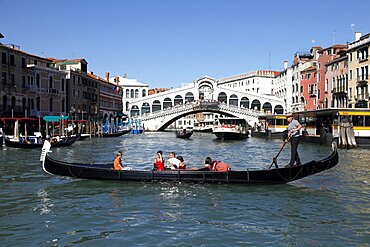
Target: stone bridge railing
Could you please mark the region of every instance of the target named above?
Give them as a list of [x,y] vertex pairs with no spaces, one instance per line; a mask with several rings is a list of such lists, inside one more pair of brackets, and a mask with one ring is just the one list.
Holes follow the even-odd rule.
[[227,112],[231,114],[239,114],[252,117],[258,117],[259,112],[246,108],[236,106],[232,105],[229,105],[215,101],[196,101],[182,105],[177,105],[173,107],[152,113],[146,113],[142,114],[141,119],[142,121],[146,121],[174,114],[178,115],[186,112],[197,111],[218,111]]

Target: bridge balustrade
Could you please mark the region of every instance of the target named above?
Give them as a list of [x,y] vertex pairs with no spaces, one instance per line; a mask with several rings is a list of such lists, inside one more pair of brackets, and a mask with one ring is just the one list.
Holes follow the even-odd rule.
[[255,117],[259,116],[256,111],[246,108],[236,106],[232,105],[229,105],[215,101],[192,101],[194,102],[187,103],[183,105],[177,105],[170,108],[165,109],[158,111],[150,113],[144,113],[140,116],[143,121],[165,116],[167,115],[180,113],[193,110],[214,111],[221,110],[227,112],[240,114]]

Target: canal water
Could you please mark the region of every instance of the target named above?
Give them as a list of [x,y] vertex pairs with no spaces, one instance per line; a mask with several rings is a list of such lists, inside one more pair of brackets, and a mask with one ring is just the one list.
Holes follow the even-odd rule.
[[[39,161],[40,150],[25,150],[2,147],[0,153],[0,246],[164,246],[369,246],[370,240],[370,155],[367,149],[340,150],[339,165],[328,171],[285,185],[249,187],[238,185],[212,185],[177,183],[125,183],[76,179],[51,176],[42,171]],[[117,138],[95,139],[78,142],[69,147],[53,149],[52,157],[68,161],[83,162],[112,162],[116,151],[124,151],[123,163],[133,168],[151,169],[156,151],[162,149],[166,157],[171,150],[184,157],[188,167],[201,167],[206,156],[229,163],[235,169],[260,169],[268,167],[282,145],[282,141],[251,138],[240,141],[219,142],[212,134],[195,133],[190,140],[177,139],[173,132],[137,134]],[[326,146],[301,143],[299,150],[303,162],[328,156],[331,150]],[[279,158],[279,165],[287,164],[290,150],[288,145]]]

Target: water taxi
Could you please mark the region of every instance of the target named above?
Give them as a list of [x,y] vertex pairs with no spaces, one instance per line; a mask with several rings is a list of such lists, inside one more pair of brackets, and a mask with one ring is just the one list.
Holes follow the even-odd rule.
[[302,133],[304,141],[315,142],[323,144],[329,144],[334,140],[338,142],[339,146],[370,146],[370,109],[350,108],[338,108],[334,109],[324,109],[309,111],[297,112],[299,122],[304,126]]
[[255,125],[252,130],[251,136],[254,137],[260,137],[268,139],[276,139],[274,138],[282,139],[284,135],[284,131],[286,131],[288,127],[288,124],[286,116],[281,114],[267,114],[265,115],[260,115],[258,118],[259,122],[255,124]]
[[232,140],[243,139],[247,138],[249,134],[248,127],[246,120],[238,118],[232,117],[225,117],[221,118],[220,116],[215,122],[212,133],[216,135],[217,139],[222,140]]

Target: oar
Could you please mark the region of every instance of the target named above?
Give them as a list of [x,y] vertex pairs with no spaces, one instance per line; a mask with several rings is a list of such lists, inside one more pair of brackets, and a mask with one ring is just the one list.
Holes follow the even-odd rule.
[[277,163],[277,159],[284,147],[285,147],[286,143],[288,143],[289,139],[289,138],[285,140],[284,141],[284,142],[277,155],[278,156],[273,157],[273,160],[270,166],[269,167],[270,170],[273,164],[275,165],[275,168],[279,168]]

